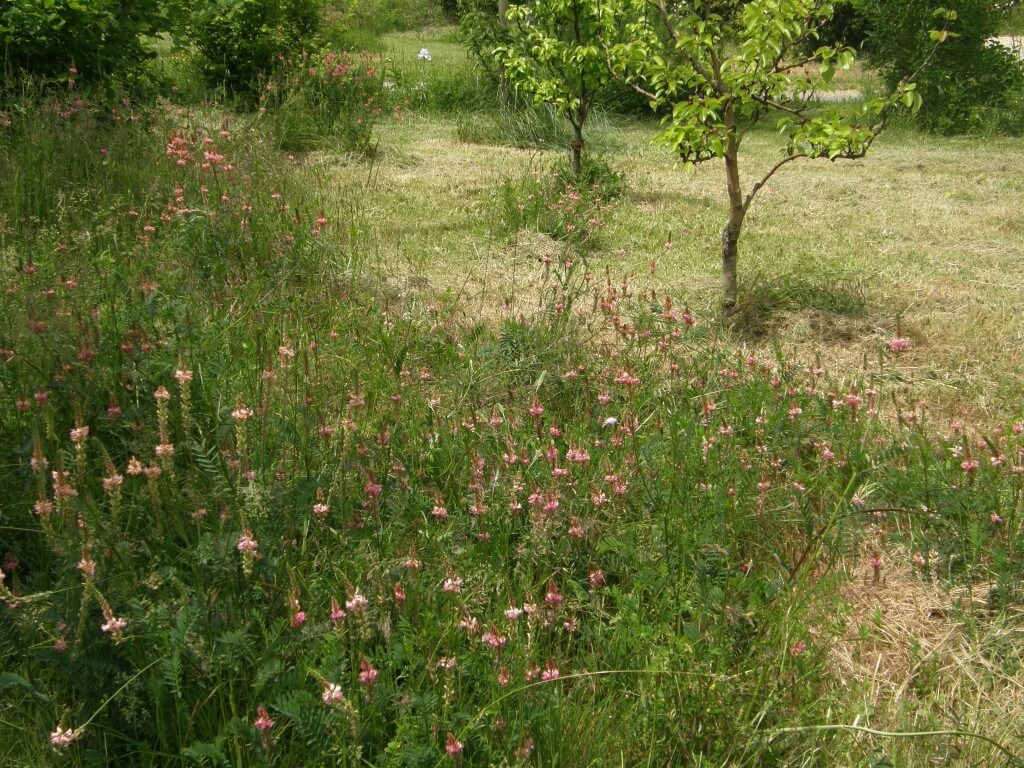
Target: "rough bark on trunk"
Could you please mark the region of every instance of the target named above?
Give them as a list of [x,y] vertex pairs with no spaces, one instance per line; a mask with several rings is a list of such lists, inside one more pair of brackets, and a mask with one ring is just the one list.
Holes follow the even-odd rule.
[[580,176],[581,169],[582,155],[584,144],[582,128],[574,125],[575,138],[572,143],[572,169],[574,177],[578,180]]
[[722,232],[722,279],[723,293],[722,300],[723,312],[727,317],[734,312],[737,301],[737,273],[738,243],[745,214],[738,165],[738,144],[735,137],[735,114],[731,101],[726,108],[724,122],[730,135],[725,154],[725,161],[729,202],[729,210],[728,221]]

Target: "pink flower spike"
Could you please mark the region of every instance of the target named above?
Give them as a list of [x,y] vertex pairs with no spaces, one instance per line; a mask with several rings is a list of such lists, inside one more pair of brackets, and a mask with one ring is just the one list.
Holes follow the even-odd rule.
[[68,746],[76,740],[78,734],[72,728],[66,728],[59,724],[55,730],[49,735],[49,742],[54,746],[60,748]]
[[460,755],[464,748],[464,744],[460,741],[449,731],[446,738],[446,743],[445,747],[447,754],[454,757],[455,756]]
[[274,720],[270,718],[268,711],[262,706],[257,707],[257,718],[253,724],[256,728],[262,732],[265,732],[273,728],[275,724]]

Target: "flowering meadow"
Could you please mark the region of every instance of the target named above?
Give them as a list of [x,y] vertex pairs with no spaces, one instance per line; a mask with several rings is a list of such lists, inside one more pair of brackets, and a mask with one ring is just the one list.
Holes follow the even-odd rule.
[[[592,240],[616,200],[599,189],[576,190],[558,173],[503,190],[501,225],[559,231],[558,252],[536,262],[537,292],[476,318],[455,295],[404,291],[377,273],[372,260],[372,186],[335,190],[304,154],[326,136],[373,156],[373,122],[394,117],[372,57],[337,55],[298,64],[253,111],[77,94],[75,88],[24,91],[0,115],[0,766],[669,766],[893,765],[893,753],[963,765],[1020,765],[1022,723],[965,716],[937,692],[941,669],[919,663],[900,709],[867,712],[836,658],[837,646],[872,642],[880,623],[851,624],[847,587],[870,593],[900,570],[922,584],[985,591],[978,600],[953,606],[976,633],[1024,605],[1024,423],[982,430],[934,419],[889,376],[913,343],[895,329],[871,375],[828,370],[818,363],[740,349],[716,324],[592,252]],[[1013,694],[1022,652],[1012,633],[986,649],[983,688]]]

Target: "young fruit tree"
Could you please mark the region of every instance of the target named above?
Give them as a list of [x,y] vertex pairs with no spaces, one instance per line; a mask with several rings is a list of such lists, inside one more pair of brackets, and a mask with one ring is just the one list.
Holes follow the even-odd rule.
[[534,0],[528,4],[513,4],[507,9],[508,41],[493,51],[512,87],[529,95],[536,104],[550,104],[573,125],[574,137],[571,148],[573,174],[579,177],[584,145],[584,127],[596,94],[611,78],[604,43],[612,38],[614,17],[608,7],[618,4],[607,0]]
[[[855,51],[841,45],[815,47],[819,31],[832,15],[832,3],[819,0],[620,0],[618,20],[619,41],[606,47],[612,69],[655,105],[667,111],[658,139],[676,152],[686,165],[723,158],[729,214],[721,236],[723,310],[727,316],[736,309],[738,243],[746,215],[756,195],[780,168],[801,158],[852,159],[862,158],[885,127],[888,116],[899,104],[915,110],[921,105],[910,76],[901,81],[888,97],[869,100],[858,108],[823,108],[818,95],[829,86],[837,69],[851,67]],[[782,156],[746,191],[741,184],[740,147],[750,128],[768,120],[774,121],[785,140]],[[947,36],[945,31],[932,34],[936,44]],[[956,14],[943,12],[942,19],[951,20]]]

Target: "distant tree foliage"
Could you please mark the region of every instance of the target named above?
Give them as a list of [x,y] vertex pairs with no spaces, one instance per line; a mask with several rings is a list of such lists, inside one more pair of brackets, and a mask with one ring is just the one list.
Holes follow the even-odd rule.
[[[1019,133],[1024,130],[1024,68],[1015,55],[988,40],[997,33],[1015,4],[994,0],[854,0],[870,27],[868,42],[872,62],[882,67],[888,86],[893,87],[930,57],[929,64],[916,80],[924,103],[918,117],[923,127],[943,133],[998,132]],[[953,33],[947,43],[933,52],[926,32],[934,23],[934,15],[941,6],[956,11],[957,19],[950,29]]]
[[230,91],[253,92],[259,87],[260,78],[269,74],[277,64],[280,56],[297,51],[320,27],[320,3],[316,0],[194,0],[188,31],[203,58],[202,64],[205,77],[213,85],[225,85]]
[[0,53],[3,77],[15,76],[22,72],[40,76],[64,76],[73,67],[77,76],[83,79],[122,74],[151,55],[143,43],[143,37],[170,31],[175,17],[176,5],[158,0],[0,0]]

